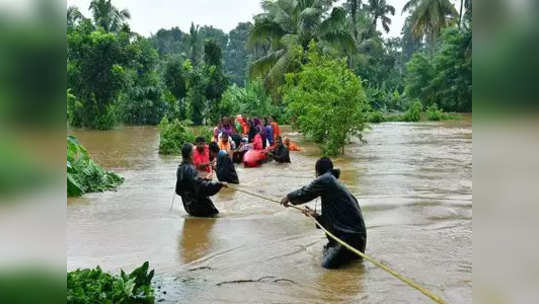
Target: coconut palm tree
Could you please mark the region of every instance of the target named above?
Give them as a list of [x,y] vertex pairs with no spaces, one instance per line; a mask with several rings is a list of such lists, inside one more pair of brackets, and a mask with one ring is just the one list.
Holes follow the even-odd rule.
[[94,21],[96,25],[101,27],[107,32],[116,32],[126,27],[126,20],[130,19],[131,15],[127,9],[120,10],[113,6],[110,0],[92,0],[90,4],[89,8],[92,13]]
[[411,13],[412,31],[415,37],[425,37],[432,42],[438,37],[442,29],[452,23],[457,21],[458,13],[450,0],[409,0],[403,7],[402,13],[409,11]]
[[326,48],[340,51],[344,53],[355,51],[355,45],[353,37],[349,32],[346,25],[346,14],[343,8],[339,7],[332,8],[333,0],[263,0],[262,5],[264,12],[254,17],[255,23],[249,34],[248,46],[253,47],[260,45],[271,45],[266,55],[254,61],[250,68],[250,77],[264,76],[266,88],[270,89],[275,93],[276,88],[283,82],[285,73],[294,69],[293,60],[298,48],[307,49],[311,40],[317,41]]
[[81,21],[84,17],[77,7],[73,6],[69,6],[67,10],[67,14],[66,18],[67,24],[67,28],[72,28],[77,22]]
[[386,33],[390,31],[389,26],[391,23],[391,19],[387,15],[391,14],[393,16],[395,13],[395,8],[392,6],[387,4],[386,0],[369,0],[368,9],[373,15],[373,25],[375,29],[379,18],[381,22],[384,29]]

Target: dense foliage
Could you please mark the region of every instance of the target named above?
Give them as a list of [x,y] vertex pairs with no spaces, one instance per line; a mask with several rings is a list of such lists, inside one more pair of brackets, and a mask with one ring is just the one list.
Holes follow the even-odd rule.
[[437,103],[443,109],[447,111],[471,111],[472,107],[471,99],[472,91],[472,82],[471,73],[472,65],[471,58],[467,52],[468,45],[471,33],[463,33],[455,28],[449,28],[443,32],[439,46],[436,48],[434,53],[424,52],[419,52],[415,54],[407,65],[407,74],[405,79],[406,87],[406,94],[411,98],[418,98],[427,106]]
[[363,129],[368,108],[366,96],[361,84],[360,78],[349,69],[344,59],[333,59],[321,53],[312,42],[306,56],[307,63],[303,64],[299,72],[288,74],[283,92],[290,116],[295,118],[294,125],[305,134],[319,143],[324,153],[328,155],[335,155],[344,151],[344,146],[351,135],[359,134]]
[[245,114],[249,117],[264,117],[273,116],[278,120],[282,121],[282,109],[273,103],[270,96],[265,91],[262,81],[258,79],[248,83],[244,88],[233,85],[228,88],[223,95],[221,103],[221,108],[220,112],[225,116],[231,116],[240,113]]
[[151,282],[154,275],[154,270],[149,271],[149,263],[146,261],[143,265],[127,274],[122,270],[120,275],[113,275],[103,271],[99,266],[93,269],[79,269],[67,273],[67,304],[106,303],[145,304],[152,304],[155,302],[154,291]]
[[123,183],[124,179],[113,172],[105,170],[91,159],[86,149],[80,144],[76,138],[72,136],[67,136],[67,196],[80,196],[85,193],[92,192],[99,192],[114,189]]

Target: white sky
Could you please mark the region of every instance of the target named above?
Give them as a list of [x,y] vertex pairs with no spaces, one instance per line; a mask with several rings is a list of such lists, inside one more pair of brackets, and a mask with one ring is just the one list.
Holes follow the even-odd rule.
[[[252,21],[252,17],[262,11],[259,0],[112,0],[113,5],[120,9],[127,8],[131,14],[130,26],[132,30],[147,37],[162,28],[168,29],[177,25],[184,32],[188,31],[191,22],[201,25],[212,25],[228,33],[240,22]],[[400,13],[407,0],[388,0],[387,2],[395,7],[396,11],[395,16],[391,16],[392,22],[388,36],[394,37],[399,36],[406,16]],[[87,8],[92,0],[67,0],[67,6],[77,6],[86,17],[92,17]],[[378,29],[382,31],[381,25],[378,23]],[[461,0],[451,0],[455,3]]]

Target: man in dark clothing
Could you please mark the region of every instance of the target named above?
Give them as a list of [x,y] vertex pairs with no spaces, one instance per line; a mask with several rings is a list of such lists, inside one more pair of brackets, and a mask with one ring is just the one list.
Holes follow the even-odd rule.
[[[321,196],[322,214],[320,215],[313,210],[306,207],[304,213],[308,216],[314,216],[322,226],[340,239],[361,251],[364,252],[366,244],[366,229],[361,210],[356,198],[337,180],[340,174],[339,169],[333,169],[333,165],[330,159],[325,157],[318,160],[316,164],[316,170],[317,178],[310,184],[290,193],[282,199],[281,204],[288,208],[290,202],[295,205],[305,203]],[[328,236],[329,243],[324,248],[322,266],[325,268],[336,268],[352,260],[361,258]]]
[[280,163],[288,163],[292,162],[290,160],[289,151],[283,143],[281,138],[278,138],[277,141],[276,147],[270,152],[271,157],[276,161]]
[[187,213],[193,216],[205,217],[217,215],[219,212],[213,204],[209,197],[210,196],[216,194],[222,187],[226,187],[226,184],[218,182],[214,182],[200,178],[198,172],[193,164],[193,145],[189,143],[185,143],[182,148],[182,162],[178,167],[177,172],[176,193],[181,196],[184,207]]

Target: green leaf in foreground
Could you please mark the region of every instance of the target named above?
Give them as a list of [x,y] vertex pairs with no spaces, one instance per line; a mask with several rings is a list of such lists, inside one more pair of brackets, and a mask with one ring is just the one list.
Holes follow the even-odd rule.
[[67,197],[79,196],[85,193],[92,192],[100,192],[114,189],[124,182],[124,178],[111,171],[107,171],[93,161],[90,157],[87,151],[78,141],[74,136],[67,136],[67,160],[66,164],[67,182]]
[[131,303],[150,304],[155,302],[154,290],[150,284],[154,275],[154,270],[148,271],[150,264],[146,261],[143,265],[135,269],[128,275],[122,270],[120,275],[113,275],[104,271],[98,266],[93,269],[79,269],[67,273],[67,304],[92,303]]

